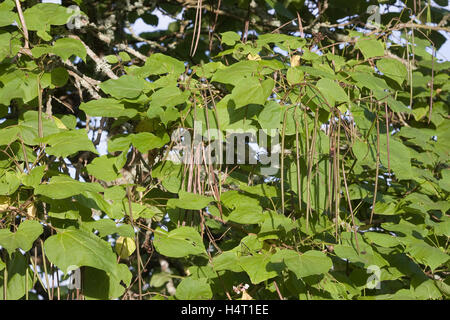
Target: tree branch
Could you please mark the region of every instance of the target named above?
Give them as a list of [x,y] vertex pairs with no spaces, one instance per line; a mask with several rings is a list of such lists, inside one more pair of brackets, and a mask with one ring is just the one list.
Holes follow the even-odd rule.
[[72,35],[70,35],[67,37],[79,40],[83,45],[86,49],[87,53],[92,60],[96,63],[98,70],[100,70],[110,78],[113,79],[118,79],[118,76],[114,74],[109,65],[105,60],[97,56],[78,36]]

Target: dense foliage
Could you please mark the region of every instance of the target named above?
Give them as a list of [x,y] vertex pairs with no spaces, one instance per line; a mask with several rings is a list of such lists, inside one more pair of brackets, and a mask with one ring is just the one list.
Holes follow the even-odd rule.
[[[62,1],[62,5],[35,1],[4,0],[0,6],[0,299],[307,299],[444,299],[449,297],[450,178],[449,63],[435,55],[449,33],[447,1],[384,1],[383,11],[367,12],[377,1],[226,0],[220,1]],[[158,25],[157,10],[176,20],[165,30],[137,33],[131,26],[141,17],[147,24]],[[258,134],[238,148],[226,149],[223,163],[209,161],[238,132]]]

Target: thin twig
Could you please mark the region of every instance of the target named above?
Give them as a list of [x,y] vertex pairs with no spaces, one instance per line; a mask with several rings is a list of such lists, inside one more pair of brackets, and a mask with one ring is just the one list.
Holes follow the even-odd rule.
[[[136,246],[137,259],[138,273],[138,284],[139,296],[139,300],[142,300],[142,281],[141,260],[140,254],[139,235],[139,230],[136,234],[135,240]],[[132,212],[132,207],[131,196],[130,187],[127,187],[127,195],[129,212],[130,220],[132,226],[134,229],[134,220]]]
[[16,7],[21,25],[22,25],[22,29],[24,36],[25,40],[24,44],[24,48],[27,49],[29,48],[29,36],[28,31],[24,17],[22,9],[20,2],[20,0],[15,0]]
[[358,254],[360,253],[359,245],[358,240],[356,229],[356,226],[354,218],[354,213],[352,207],[351,201],[348,188],[347,183],[345,172],[344,162],[342,162],[342,167],[343,177],[346,194],[347,199],[352,220],[353,228],[352,228],[354,233],[357,250]]
[[372,224],[373,217],[377,195],[378,181],[379,179],[378,174],[379,176],[380,157],[380,133],[379,128],[378,113],[376,116],[377,137],[377,143],[376,164],[376,171],[374,191],[374,195],[373,199],[371,212],[370,216],[370,220],[369,224]]

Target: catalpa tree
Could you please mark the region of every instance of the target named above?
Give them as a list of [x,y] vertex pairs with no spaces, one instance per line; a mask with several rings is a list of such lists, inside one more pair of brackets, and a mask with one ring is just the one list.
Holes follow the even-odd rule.
[[[449,30],[448,1],[269,0],[73,1],[4,1],[0,5],[0,299],[444,299],[449,297],[450,176],[449,67],[444,46]],[[156,27],[169,20],[167,28]]]

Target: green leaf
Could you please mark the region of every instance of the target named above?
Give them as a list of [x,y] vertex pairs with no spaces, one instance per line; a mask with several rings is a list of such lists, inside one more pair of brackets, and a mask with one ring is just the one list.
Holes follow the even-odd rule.
[[98,154],[98,152],[94,146],[92,142],[88,137],[86,131],[82,130],[69,130],[59,133],[53,134],[43,138],[41,141],[50,145],[51,147],[46,147],[46,152],[51,155],[64,158],[68,156],[76,153],[80,151],[89,151]]
[[47,31],[43,30],[38,30],[36,33],[42,40],[47,41],[51,41],[52,39],[52,37]]
[[432,271],[433,271],[438,267],[450,260],[450,255],[444,253],[441,249],[433,247],[422,241],[414,239],[413,241],[408,241],[407,246],[407,250],[413,258],[417,260],[418,262],[426,265],[430,267]]
[[108,55],[103,58],[110,64],[114,64],[119,62],[119,60],[117,56],[115,55]]
[[[436,282],[431,279],[424,280],[426,281],[419,280],[417,281],[421,283],[417,286],[411,285],[414,286],[414,291],[415,299],[420,300],[439,299],[443,296],[436,285]],[[414,283],[414,280],[411,282]]]
[[183,62],[176,59],[172,57],[159,53],[155,53],[150,56],[146,61],[144,68],[148,75],[159,75],[168,73],[170,74],[179,75],[185,72],[185,67]]
[[34,241],[41,235],[43,231],[43,227],[40,223],[36,221],[27,220],[20,224],[18,229],[15,235],[16,240],[20,248],[25,251],[29,251],[32,247]]
[[174,193],[178,193],[181,188],[183,172],[183,165],[176,164],[170,161],[166,161],[158,165],[153,169],[152,176],[160,180],[164,188],[166,188],[169,192]]
[[112,235],[116,233],[120,236],[132,238],[134,237],[134,230],[132,226],[128,224],[117,224],[111,219],[104,218],[96,221],[86,222],[83,225],[88,227],[91,231],[93,229],[99,231],[99,237],[104,237],[108,235]]
[[108,274],[120,279],[116,255],[113,252],[110,244],[91,233],[80,230],[73,229],[61,231],[45,240],[44,247],[45,253],[51,263],[57,266],[60,270],[66,274],[82,266],[88,266],[105,271]]
[[302,70],[296,67],[290,67],[287,72],[287,80],[290,85],[293,85],[298,84],[304,80],[304,74]]
[[28,30],[41,31],[50,31],[50,25],[63,25],[67,23],[69,19],[73,14],[69,9],[58,4],[50,3],[39,3],[29,8],[24,11],[24,16]]
[[300,255],[296,251],[285,249],[279,251],[273,256],[271,261],[274,263],[284,262],[288,269],[295,273],[298,278],[300,278],[327,273],[331,269],[332,265],[331,259],[324,254],[323,252],[315,250],[310,250]]
[[[30,145],[38,145],[39,143],[38,127],[39,127],[38,115],[38,111],[29,111],[24,113],[23,120],[19,120],[19,126],[20,134],[23,139],[25,144]],[[50,135],[55,134],[61,132],[54,121],[46,117],[42,117],[42,122],[43,134],[44,138]]]
[[119,57],[121,58],[122,62],[127,62],[131,60],[131,58],[128,54],[127,52],[122,51],[120,52],[119,53]]
[[97,179],[109,182],[114,180],[120,177],[120,171],[126,162],[126,154],[124,151],[119,157],[113,157],[109,155],[105,155],[94,159],[91,163],[86,166],[86,168],[89,174],[95,176]]
[[360,234],[357,234],[358,242],[358,246],[356,243],[354,234],[351,232],[343,232],[341,235],[342,240],[342,244],[336,245],[334,246],[334,250],[337,256],[343,259],[347,259],[349,262],[361,267],[367,267],[373,264],[380,267],[387,265],[388,263],[382,256],[375,251],[373,249],[370,245],[366,243]]
[[405,236],[409,237],[414,239],[419,236],[420,238],[425,237],[428,233],[424,225],[416,224],[411,223],[403,219],[400,219],[399,223],[382,223],[381,228],[385,229],[393,232],[400,236],[398,240],[403,241]]
[[245,78],[238,82],[236,84],[231,94],[231,98],[234,100],[236,108],[240,108],[249,104],[257,104],[264,105],[267,99],[272,92],[273,84],[273,80],[269,79],[262,81],[255,77],[248,77],[250,78]]
[[231,84],[236,86],[239,82],[243,80],[244,77],[251,77],[257,70],[258,66],[258,62],[249,60],[245,61],[241,61],[230,66],[216,71],[211,80],[214,81],[227,84]]
[[450,218],[446,216],[443,222],[435,223],[433,225],[434,230],[436,235],[444,235],[448,237],[450,237]]
[[227,207],[231,209],[231,212],[227,218],[227,219],[238,223],[245,224],[256,224],[264,220],[264,217],[262,213],[263,210],[259,203],[259,201],[253,197],[239,193],[236,191],[227,191],[221,195],[221,202]]
[[406,78],[407,74],[407,70],[403,63],[395,59],[382,58],[384,59],[377,60],[376,65],[380,72],[382,72],[385,76],[394,80],[401,86],[403,82]]
[[68,81],[69,79],[69,75],[66,69],[61,67],[60,67],[53,69],[51,72],[51,83],[56,87],[61,87],[65,85]]
[[140,78],[134,76],[128,75],[124,75],[117,79],[111,79],[104,82],[100,84],[100,88],[107,94],[109,94],[115,98],[119,99],[128,98],[132,99],[137,97],[146,90],[149,84],[148,82]]
[[398,214],[397,210],[396,209],[396,203],[390,202],[386,203],[386,202],[377,201],[379,202],[376,202],[374,208],[374,212],[375,214],[384,215],[394,215]]
[[[83,274],[83,294],[87,300],[99,299],[104,300],[111,300],[122,296],[126,289],[124,286],[130,286],[132,275],[126,264],[119,264],[117,267],[117,276],[108,273],[102,270],[90,267],[85,267]],[[123,280],[124,285],[120,284]]]
[[298,227],[298,224],[291,219],[285,216],[286,215],[279,214],[273,211],[265,211],[264,214],[264,219],[261,224],[261,228],[257,236],[262,236],[270,234],[286,233]]
[[24,185],[29,186],[35,188],[40,184],[45,172],[45,166],[38,166],[34,168],[33,168],[30,173],[27,174],[22,177],[22,181]]
[[257,284],[259,283],[275,277],[279,274],[273,267],[270,263],[271,259],[271,255],[260,254],[256,254],[251,256],[244,256],[239,258],[239,263],[242,268],[249,276],[253,284]]
[[150,280],[150,286],[153,287],[160,287],[164,285],[166,283],[172,278],[170,273],[165,272],[161,272],[159,273],[153,274]]
[[77,56],[86,62],[86,57],[87,53],[86,49],[82,43],[78,39],[68,38],[61,38],[56,40],[54,44],[51,48],[52,52],[61,57],[64,62],[73,55]]
[[[28,262],[26,256],[19,253],[15,253],[12,260],[8,261],[7,267],[8,279],[7,277],[6,300],[18,300],[22,298],[26,293],[28,287],[29,291],[33,286],[33,275],[32,271],[28,267]],[[4,287],[3,289],[4,281],[4,274],[3,271],[0,277],[0,299],[4,300]]]
[[239,263],[239,258],[236,252],[234,251],[226,251],[221,254],[214,257],[212,265],[213,265],[216,271],[229,270],[233,272],[242,272],[243,270]]
[[447,169],[446,171],[445,169],[441,171],[442,178],[443,179],[439,180],[439,185],[442,189],[448,191],[446,192],[450,192],[450,170]]
[[[1,80],[3,84],[2,90],[0,92],[0,104],[9,105],[12,99],[18,98],[27,103],[37,97],[37,75],[34,73],[27,73],[20,70],[16,70],[2,75]],[[0,58],[8,57],[14,52],[18,53],[14,49],[14,41],[11,42],[7,39],[6,47],[9,48],[11,47],[11,50],[0,52]],[[4,39],[0,33],[0,43],[1,45]]]
[[401,112],[408,113],[408,114],[412,113],[412,110],[399,100],[396,100],[391,97],[389,97],[385,100],[387,100],[389,107],[392,111],[397,112]]
[[[149,205],[142,205],[138,203],[134,202],[131,203],[131,208],[132,212],[130,215],[128,199],[124,197],[121,202],[115,201],[112,209],[115,213],[114,218],[119,218],[123,217],[124,213],[130,216],[132,215],[135,220],[141,217],[143,218],[150,219],[157,214],[159,215],[163,212],[157,207]],[[113,216],[108,214],[108,216]]]
[[196,279],[200,279],[204,278],[209,279],[213,279],[217,278],[217,274],[214,270],[210,265],[202,266],[193,265],[188,268],[188,272],[189,272],[191,278]]
[[228,215],[227,220],[235,222],[242,224],[256,224],[264,220],[264,217],[262,213],[262,209],[260,205],[255,205],[252,203],[241,203]]
[[379,246],[388,248],[392,247],[396,247],[402,243],[395,237],[391,235],[375,232],[368,232],[364,233],[364,235],[369,241],[374,243]]
[[14,2],[11,0],[6,0],[0,4],[0,27],[2,27],[10,25],[15,21],[16,17],[15,13],[11,11],[15,6]]
[[177,106],[177,105],[185,103],[188,99],[190,95],[190,91],[181,91],[178,87],[174,86],[171,86],[160,89],[151,95],[151,100],[149,111],[151,113],[151,109],[160,107],[164,106],[169,108]]
[[42,233],[43,229],[40,223],[36,221],[26,220],[19,225],[17,232],[13,233],[6,229],[0,229],[0,245],[6,249],[10,255],[18,248],[20,248],[25,251],[29,251],[31,249],[34,242]]
[[74,196],[75,200],[79,202],[82,206],[90,208],[104,212],[108,217],[120,219],[123,218],[123,214],[116,218],[113,214],[112,208],[110,203],[104,200],[103,196],[99,193],[91,190],[87,190],[78,195]]
[[193,69],[198,76],[201,77],[210,78],[214,73],[217,70],[224,67],[224,65],[220,62],[208,62],[210,63],[203,64],[199,66],[194,66]]
[[179,194],[179,199],[169,199],[167,206],[173,208],[180,208],[190,210],[200,210],[206,207],[210,202],[214,201],[214,198],[182,191]]
[[363,54],[365,59],[368,59],[374,57],[380,56],[384,56],[384,46],[382,42],[374,39],[360,38],[356,44],[356,48],[360,49]]
[[[317,87],[323,95],[330,106],[333,107],[335,102],[345,102],[349,100],[347,95],[343,88],[334,81],[330,79],[326,78],[321,78],[317,83]],[[320,96],[320,97],[322,101],[322,96]],[[325,104],[325,100],[323,103]]]
[[263,183],[258,184],[249,186],[245,183],[240,182],[242,183],[239,186],[240,190],[241,190],[247,193],[260,196],[265,198],[268,197],[272,198],[277,196],[279,192],[275,186],[271,186],[267,184]]
[[104,196],[105,200],[121,200],[125,198],[126,196],[126,192],[122,186],[121,186],[115,185],[117,186],[112,186],[106,189],[105,188]]
[[228,191],[221,194],[221,202],[227,207],[231,209],[233,209],[242,205],[246,205],[251,204],[255,206],[259,206],[259,201],[254,197],[241,193],[235,190],[230,190],[232,191]]
[[176,258],[183,257],[190,255],[196,255],[207,254],[201,237],[195,229],[190,227],[180,227],[168,232],[159,228],[155,230],[153,243],[157,251],[163,255]]
[[207,283],[207,279],[203,278],[199,279],[188,278],[184,278],[177,287],[175,295],[177,299],[182,300],[210,300],[213,295],[210,285]]
[[19,188],[20,184],[20,180],[19,176],[15,173],[8,171],[7,171],[2,174],[0,174],[0,195],[10,195],[12,194]]
[[236,42],[240,41],[240,37],[236,32],[230,31],[226,31],[228,32],[221,33],[222,38],[221,42],[224,43],[229,46],[233,46]]
[[0,129],[0,145],[8,145],[17,140],[20,129],[16,126],[12,127],[11,127]]
[[[401,142],[390,136],[389,143],[389,159],[391,168],[398,179],[409,179],[413,177],[411,162],[411,156],[410,149]],[[353,150],[356,156],[359,161],[365,161],[371,165],[373,165],[376,161],[376,135],[369,136],[369,142],[368,144],[358,141],[354,143]],[[387,139],[386,135],[380,135],[380,161],[384,168],[388,168],[388,156]]]
[[91,209],[84,206],[79,202],[70,202],[63,200],[58,200],[52,199],[45,197],[45,202],[51,206],[48,210],[48,214],[50,217],[54,217],[58,219],[77,220],[84,217],[91,217],[92,213]]
[[103,192],[104,189],[97,183],[91,183],[81,182],[73,179],[67,176],[55,176],[51,178],[50,183],[46,184],[42,184],[35,188],[35,194],[39,195],[43,195],[52,199],[63,199],[80,194],[87,191],[94,192]]
[[[398,140],[391,137],[389,140],[389,159],[391,167],[398,179],[409,179],[413,177],[412,169],[411,164],[411,156],[410,149]],[[387,139],[386,135],[382,135],[380,141],[380,157],[382,165],[386,168],[388,167],[388,154]]]
[[280,129],[280,124],[282,117],[282,108],[277,102],[273,101],[268,101],[264,106],[258,117],[258,120],[260,124],[262,129],[268,130],[267,133],[272,132],[269,130]]
[[[449,282],[447,281],[443,281],[435,280],[435,284],[436,286],[447,298],[450,297],[450,285],[445,282]],[[447,276],[447,280],[449,279]]]
[[133,137],[134,134],[127,134],[129,135],[124,135],[116,137],[115,137],[111,140],[108,141],[108,151],[111,153],[119,151],[126,152],[128,151],[132,143]]
[[155,135],[151,133],[145,132],[143,132],[132,136],[132,143],[141,153],[145,153],[149,151],[150,150],[160,148],[164,146],[170,140],[166,133],[162,138]]
[[114,99],[107,98],[103,98],[98,100],[92,100],[86,103],[82,103],[79,108],[84,111],[87,115],[95,117],[110,117],[115,118],[124,117],[133,118],[137,114],[137,110],[133,109],[125,109],[124,104]]
[[351,76],[357,83],[359,87],[365,87],[371,90],[376,91],[382,91],[389,88],[387,84],[384,79],[379,78],[369,73],[356,72],[351,74]]

